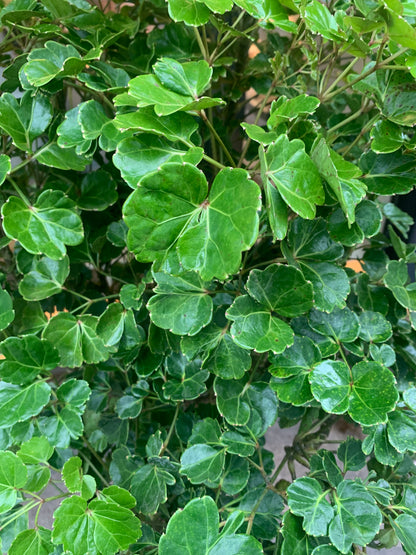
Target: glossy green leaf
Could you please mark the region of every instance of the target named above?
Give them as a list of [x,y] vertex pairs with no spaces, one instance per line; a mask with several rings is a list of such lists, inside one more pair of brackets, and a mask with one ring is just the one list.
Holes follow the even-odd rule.
[[314,296],[315,306],[319,310],[327,312],[331,312],[335,310],[344,308],[346,300],[350,291],[350,283],[347,275],[345,271],[337,265],[324,262],[301,262],[300,267],[306,279],[312,283]]
[[198,360],[190,362],[182,355],[178,354],[173,354],[166,358],[165,368],[170,377],[163,386],[165,396],[173,401],[188,400],[194,399],[200,396],[206,389],[205,383],[209,376],[208,370],[201,369],[200,363]]
[[273,131],[269,132],[265,130],[261,127],[257,125],[251,124],[245,122],[240,124],[241,126],[247,134],[249,138],[259,143],[264,145],[268,145],[273,142],[277,140],[279,134]]
[[3,93],[0,99],[0,126],[6,133],[10,135],[15,145],[22,150],[31,152],[34,139],[41,135],[47,128],[52,118],[52,108],[50,102],[46,96],[39,94],[32,96],[31,92],[27,91],[19,101],[11,93]]
[[108,352],[102,339],[97,335],[96,330],[97,321],[90,317],[82,317],[79,319],[68,313],[60,313],[52,318],[51,318],[43,332],[42,337],[57,347],[60,357],[61,365],[71,367],[79,367],[84,361],[88,363],[94,363],[99,362],[108,358]]
[[348,408],[348,402],[350,391],[350,381],[351,379],[349,370],[346,364],[340,361],[336,361],[326,360],[316,366],[311,372],[310,377],[311,388],[314,396],[321,404],[325,411],[337,414],[343,414]]
[[371,135],[372,140],[371,145],[371,149],[378,154],[395,152],[403,145],[404,139],[401,128],[397,125],[387,120],[382,120],[377,122],[372,130]]
[[50,143],[37,152],[36,158],[38,162],[46,166],[63,170],[70,170],[83,171],[88,164],[92,162],[90,159],[77,153],[77,149],[69,148],[61,148],[57,143]]
[[287,348],[282,354],[271,357],[271,365],[268,370],[275,376],[283,378],[298,374],[303,371],[309,372],[315,365],[321,361],[321,355],[319,350],[312,340],[307,337],[302,337],[295,335],[293,345]]
[[412,413],[401,411],[395,411],[389,414],[387,428],[388,438],[391,444],[399,453],[403,453],[407,451],[414,452],[416,451],[416,422]]
[[4,513],[10,510],[15,504],[17,500],[17,488],[21,488],[25,485],[27,478],[27,470],[20,458],[10,451],[0,451],[0,513]]
[[343,469],[344,473],[350,470],[354,471],[359,470],[364,467],[366,460],[365,456],[362,450],[362,444],[361,440],[349,437],[344,441],[342,442],[338,448],[337,453],[338,458],[343,464]]
[[309,383],[309,372],[302,371],[286,378],[279,378],[275,377],[271,379],[270,384],[271,388],[275,391],[280,401],[292,404],[295,406],[301,406],[307,404],[314,399]]
[[66,252],[66,245],[77,245],[83,240],[83,232],[82,223],[78,215],[73,209],[73,203],[60,191],[47,190],[42,192],[33,206],[27,206],[20,198],[12,197],[2,206],[3,226],[5,233],[11,238],[18,240],[27,251],[34,254],[42,253],[53,259],[62,259]]
[[310,310],[313,305],[313,294],[311,284],[306,281],[300,271],[293,266],[273,264],[269,266],[264,270],[255,269],[250,272],[246,287],[250,295],[261,304],[272,311],[287,317],[291,317],[298,316]]
[[391,323],[381,314],[377,312],[366,311],[359,315],[360,327],[359,337],[365,341],[379,343],[383,343],[391,337],[392,333]]
[[302,518],[294,516],[290,511],[287,511],[283,517],[282,535],[284,539],[282,546],[282,555],[300,555],[311,554],[318,543],[315,538],[307,535],[302,526]]
[[262,551],[260,544],[251,536],[229,533],[225,529],[222,535],[218,534],[219,520],[218,510],[212,498],[207,496],[194,499],[188,503],[183,510],[179,510],[171,517],[165,533],[161,538],[159,546],[160,555],[179,555],[185,551],[192,555],[218,555],[225,553],[232,555],[243,553],[250,555],[260,555]]
[[154,272],[154,277],[157,283],[155,294],[149,301],[147,305],[152,320],[157,326],[171,331],[176,334],[181,335],[187,334],[194,335],[211,321],[213,308],[212,300],[208,293],[207,288],[209,284],[204,282],[196,272],[190,271],[183,271],[173,255],[168,259],[174,261],[176,268],[169,268],[171,272],[165,271]]
[[198,26],[208,22],[210,13],[208,7],[204,4],[196,0],[169,0],[168,5],[170,17],[175,21],[184,21],[187,25]]
[[382,518],[381,513],[375,502],[373,497],[367,492],[362,484],[351,480],[345,480],[337,487],[336,498],[336,513],[334,518],[329,527],[329,537],[333,544],[343,553],[347,553],[353,543],[361,545],[366,545],[373,539],[379,529]]
[[[154,66],[155,75],[141,75],[132,79],[129,83],[129,94],[135,105],[140,108],[153,105],[157,116],[167,116],[181,110],[188,111],[207,108],[224,103],[221,99],[201,96],[208,85],[211,77],[211,70],[206,61],[202,60],[195,62],[186,62],[182,64],[174,60],[166,58]],[[204,7],[200,3],[192,2],[197,6]]]
[[313,478],[304,477],[298,479],[289,486],[287,491],[289,508],[295,515],[304,517],[303,526],[307,533],[316,536],[320,536],[327,535],[328,526],[333,517],[334,512],[332,507],[326,498],[327,492],[323,491],[318,481]]
[[208,482],[209,483],[214,483],[218,482],[224,468],[225,460],[225,450],[222,448],[217,448],[202,444],[195,444],[184,451],[181,458],[181,473],[186,475],[191,482],[195,484]]
[[3,289],[0,289],[0,330],[7,328],[13,321],[15,317],[15,312],[13,309],[13,302],[8,292]]
[[24,67],[24,72],[28,82],[36,87],[41,87],[48,83],[58,75],[61,77],[78,73],[82,68],[84,64],[77,50],[71,45],[65,46],[54,41],[47,41],[44,48],[33,49],[28,56],[28,61]]
[[179,140],[190,141],[193,134],[198,128],[196,121],[192,116],[182,113],[175,113],[168,116],[160,116],[156,115],[154,108],[149,106],[142,108],[135,112],[126,114],[119,114],[115,117],[114,122],[115,126],[121,130],[128,130],[132,129],[155,134],[165,138],[173,142]]
[[126,223],[129,227],[128,240],[129,249],[134,252],[139,260],[148,261],[163,257],[166,252],[175,242],[183,229],[197,211],[206,197],[208,186],[204,175],[197,169],[189,164],[166,164],[158,171],[147,176],[142,180],[138,189],[131,194],[124,205],[123,211]]
[[373,192],[380,195],[401,194],[407,193],[413,188],[416,174],[415,169],[415,161],[412,155],[398,155],[397,153],[387,154],[377,154],[370,151],[362,156],[360,160],[360,167],[363,173],[362,181],[366,184],[369,192]]
[[87,140],[83,135],[79,119],[79,114],[80,106],[76,106],[65,113],[65,120],[58,126],[57,131],[58,138],[57,143],[60,148],[65,149],[76,147],[76,153],[81,155],[87,152],[91,146],[92,142],[91,140]]
[[74,408],[83,407],[88,400],[91,394],[91,390],[88,384],[85,380],[70,378],[62,383],[56,390],[57,398],[62,402]]
[[81,103],[78,110],[78,119],[80,126],[82,135],[85,140],[91,140],[97,138],[105,125],[109,120],[105,113],[104,109],[101,104],[94,100],[89,100],[89,101]]
[[83,210],[89,210],[100,211],[104,210],[115,203],[118,198],[116,184],[110,174],[103,170],[97,170],[97,171],[89,173],[82,179],[80,189],[80,195],[76,202],[77,206]]
[[44,299],[59,293],[62,289],[64,283],[69,274],[69,258],[65,256],[60,260],[54,260],[47,257],[43,257],[34,263],[33,268],[29,273],[25,274],[19,285],[19,291],[23,298],[29,301],[35,301]]
[[[114,165],[119,169],[123,178],[132,188],[136,188],[143,177],[152,172],[159,170],[160,166],[168,162],[173,163],[178,163],[187,162],[191,164],[198,164],[202,157],[203,151],[198,147],[193,147],[189,149],[180,149],[173,146],[163,138],[152,135],[146,134],[138,137],[124,139],[118,143],[116,152],[113,158]],[[144,187],[151,182],[148,178]],[[187,198],[185,191],[185,198]]]
[[0,158],[0,185],[2,185],[5,180],[7,176],[7,175],[11,169],[11,165],[10,158],[6,155],[1,153]]
[[311,0],[308,4],[305,10],[304,15],[306,21],[311,30],[315,33],[321,35],[328,40],[332,40],[336,42],[340,34],[339,28],[336,19],[330,12],[327,6],[322,4],[317,0]]
[[231,335],[234,341],[240,346],[244,348],[254,349],[258,352],[265,352],[270,350],[275,353],[282,352],[293,343],[293,332],[288,324],[276,317],[272,315],[269,309],[258,303],[246,294],[237,298],[228,310],[226,314],[228,319],[233,321],[231,329]]
[[242,457],[250,456],[254,453],[255,445],[252,439],[248,436],[243,435],[236,431],[226,431],[221,437],[221,441],[227,448],[227,452],[229,453],[238,455]]
[[17,453],[18,457],[26,464],[35,464],[41,462],[46,463],[51,457],[53,453],[53,449],[48,442],[46,438],[41,436],[42,437],[33,437],[28,441],[23,443],[21,447]]
[[[63,544],[64,548],[69,550],[75,555],[84,555],[89,551],[97,551],[111,555],[119,551],[128,549],[129,545],[138,539],[141,534],[139,521],[130,510],[113,503],[108,503],[98,500],[91,501],[87,508],[87,502],[79,497],[73,496],[64,500],[54,514],[54,529],[52,535],[54,544]],[[86,534],[79,533],[80,530],[87,530]]]
[[374,362],[365,362],[363,361],[356,364],[352,369],[352,374],[353,384],[350,397],[348,411],[353,420],[364,425],[373,425],[387,421],[387,413],[393,410],[398,399],[398,394],[395,384],[395,378],[391,371],[384,367]]
[[391,291],[398,302],[403,306],[411,310],[416,310],[416,287],[414,283],[407,285],[408,279],[408,273],[406,263],[402,260],[398,261],[390,261],[387,267],[387,273],[385,274],[383,279],[386,286]]
[[34,529],[25,530],[19,533],[14,540],[10,548],[9,553],[11,555],[47,555],[53,552],[53,546],[51,542],[51,531],[39,526],[38,528]]
[[362,199],[366,192],[366,186],[360,181],[354,178],[360,175],[359,169],[352,164],[346,161],[334,151],[328,148],[325,139],[321,139],[315,146],[312,154],[312,158],[318,168],[321,175],[330,186],[337,198],[345,214],[349,224],[352,224],[355,220],[355,207]]
[[147,464],[141,467],[133,476],[131,484],[131,491],[137,502],[137,509],[142,513],[148,515],[154,514],[158,509],[160,504],[167,500],[167,485],[171,486],[175,483],[175,479],[170,473],[156,465]]
[[185,268],[197,270],[206,281],[215,277],[223,280],[229,275],[237,272],[241,263],[241,252],[251,247],[256,239],[258,231],[258,217],[257,212],[260,205],[260,191],[258,185],[250,179],[246,170],[228,168],[220,171],[214,180],[207,200],[202,206],[197,217],[192,219],[178,242],[178,250],[181,261]]
[[319,333],[333,337],[336,340],[343,342],[352,342],[357,338],[360,329],[359,320],[355,313],[348,308],[342,309],[334,309],[330,314],[316,310],[311,311],[309,319],[309,322],[312,328]]
[[303,141],[296,139],[290,142],[286,135],[281,135],[277,140],[269,146],[265,156],[262,171],[264,185],[266,188],[268,180],[276,188],[282,197],[292,210],[304,218],[310,219],[314,218],[316,211],[316,205],[322,204],[324,200],[324,193],[317,168],[305,151]]
[[287,239],[284,244],[285,248],[289,248],[291,255],[295,259],[304,263],[313,262],[333,262],[342,257],[344,250],[341,244],[336,242],[330,237],[325,220],[321,218],[317,218],[312,221],[305,220],[298,217],[291,222]]
[[0,384],[0,407],[3,417],[0,423],[0,428],[6,428],[20,421],[26,420],[39,413],[49,400],[51,392],[50,386],[44,382],[35,382],[31,384],[23,386],[12,384],[2,381]]
[[238,346],[233,340],[229,334],[225,333],[220,336],[219,342],[204,361],[202,367],[206,370],[218,376],[223,379],[239,379],[243,377],[245,372],[251,367],[251,359],[249,351]]
[[243,426],[249,421],[250,415],[250,408],[247,395],[245,395],[244,387],[245,385],[244,380],[238,380],[229,381],[216,378],[214,384],[214,389],[216,396],[216,401],[219,412],[223,415],[230,424],[237,426]]
[[409,554],[416,550],[416,537],[415,533],[416,519],[414,516],[407,514],[401,514],[393,520],[392,518],[390,521],[397,536],[405,549]]
[[283,95],[273,102],[271,106],[269,119],[267,121],[267,125],[269,129],[275,128],[280,124],[286,121],[290,121],[301,115],[311,114],[315,112],[320,103],[318,98],[304,94],[289,99]]
[[245,494],[238,507],[241,510],[248,516],[255,512],[253,523],[253,534],[260,538],[271,539],[275,537],[279,527],[279,522],[283,507],[283,501],[280,495],[273,491],[265,489],[263,485],[250,490]]

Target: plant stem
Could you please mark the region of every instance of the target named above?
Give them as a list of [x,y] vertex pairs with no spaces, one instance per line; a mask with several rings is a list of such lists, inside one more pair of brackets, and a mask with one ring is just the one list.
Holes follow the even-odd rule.
[[161,457],[165,451],[169,444],[179,413],[180,405],[178,401],[176,408],[170,427],[166,438],[161,448],[159,453],[159,457]]
[[221,138],[218,134],[213,125],[210,121],[203,109],[200,113],[202,118],[208,127],[218,143],[221,147],[225,155],[228,159],[232,167],[236,167],[236,165],[230,153]]
[[7,179],[11,184],[21,199],[26,205],[26,206],[30,208],[31,206],[31,204],[29,200],[25,194],[24,194],[20,188],[13,179],[9,176],[7,176]]

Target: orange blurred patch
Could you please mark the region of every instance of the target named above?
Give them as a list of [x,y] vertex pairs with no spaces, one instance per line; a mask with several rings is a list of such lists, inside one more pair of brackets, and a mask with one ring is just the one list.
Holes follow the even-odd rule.
[[361,262],[357,259],[351,259],[347,261],[346,266],[347,267],[353,270],[357,273],[364,272]]
[[[60,310],[59,312],[56,307],[55,305],[54,310],[52,313],[44,311],[46,312],[44,313],[48,320],[50,320],[50,319],[58,314],[59,314]],[[64,307],[63,312],[67,312],[69,311],[65,308]]]

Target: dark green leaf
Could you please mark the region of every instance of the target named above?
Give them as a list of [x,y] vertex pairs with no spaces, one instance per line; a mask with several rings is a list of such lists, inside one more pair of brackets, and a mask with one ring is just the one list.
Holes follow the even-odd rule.
[[25,275],[19,285],[19,291],[23,298],[30,301],[41,300],[59,293],[62,289],[64,283],[69,274],[69,258],[65,256],[60,260],[54,260],[47,257],[43,257],[35,262],[31,271]]
[[160,504],[167,500],[167,493],[166,486],[175,484],[175,479],[170,473],[156,465],[152,465],[148,464],[140,468],[133,476],[131,484],[131,491],[137,502],[137,509],[144,514],[149,515],[154,514],[158,509]]

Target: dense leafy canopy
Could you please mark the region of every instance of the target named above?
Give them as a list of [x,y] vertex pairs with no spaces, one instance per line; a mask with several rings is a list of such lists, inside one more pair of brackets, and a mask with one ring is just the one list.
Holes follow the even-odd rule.
[[[411,276],[416,257],[413,218],[402,209],[414,199],[397,200],[416,186],[416,8],[411,0],[135,0],[128,2],[97,0],[0,0],[0,201],[2,220],[0,243],[0,552],[15,555],[93,554],[326,555],[361,553],[365,546],[387,549],[400,542],[407,553],[416,553],[416,509],[414,456],[416,452],[416,285]],[[268,429],[275,424],[293,430],[293,444],[284,446],[282,461],[269,451]],[[353,436],[339,441],[330,433],[340,420]],[[44,504],[54,507],[54,522],[45,522]]]

